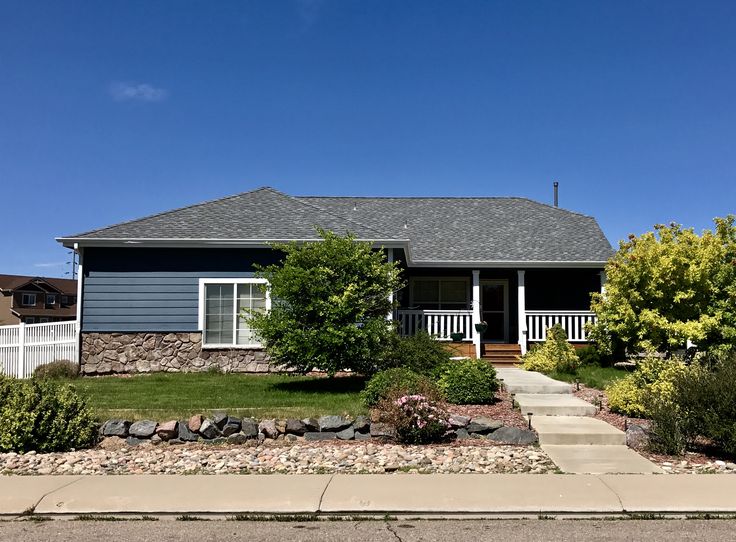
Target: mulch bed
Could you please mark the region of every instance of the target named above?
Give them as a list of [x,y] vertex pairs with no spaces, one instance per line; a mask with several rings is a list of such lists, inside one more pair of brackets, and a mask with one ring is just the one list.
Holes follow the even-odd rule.
[[505,391],[498,391],[496,394],[497,401],[491,405],[448,405],[448,409],[451,414],[463,415],[473,417],[480,417],[482,416],[501,421],[505,425],[524,429],[528,428],[528,423],[524,418],[519,410],[512,407],[512,400],[510,394]]

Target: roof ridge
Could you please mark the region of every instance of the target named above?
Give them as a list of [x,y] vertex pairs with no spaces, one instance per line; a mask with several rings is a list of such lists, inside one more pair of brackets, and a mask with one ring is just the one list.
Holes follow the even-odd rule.
[[203,201],[148,215],[134,219],[121,221],[107,226],[72,235],[63,236],[62,238],[68,238],[72,239],[103,231],[120,226],[134,223],[149,219],[167,215],[176,212],[212,203],[225,201],[243,196],[249,194],[261,191],[268,191],[289,197],[291,197],[269,186],[262,186],[255,189],[238,193],[233,195]]

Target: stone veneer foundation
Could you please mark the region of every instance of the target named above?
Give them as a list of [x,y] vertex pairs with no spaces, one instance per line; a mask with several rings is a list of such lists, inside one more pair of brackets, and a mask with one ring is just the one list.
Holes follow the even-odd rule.
[[277,368],[271,366],[265,351],[258,349],[202,349],[202,333],[132,333],[82,333],[81,372],[88,375],[163,372],[203,372],[215,367],[224,372],[261,373],[275,371]]

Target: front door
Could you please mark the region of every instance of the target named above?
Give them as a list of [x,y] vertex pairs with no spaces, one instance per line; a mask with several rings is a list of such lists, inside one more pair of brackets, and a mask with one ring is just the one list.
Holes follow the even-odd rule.
[[508,298],[508,281],[504,280],[481,280],[481,318],[488,324],[488,328],[481,338],[482,342],[489,342],[508,343],[509,339]]

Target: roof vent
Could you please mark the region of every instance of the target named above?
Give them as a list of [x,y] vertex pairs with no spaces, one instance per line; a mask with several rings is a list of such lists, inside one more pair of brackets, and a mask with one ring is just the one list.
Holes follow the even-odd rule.
[[558,202],[559,204],[558,198],[558,194],[559,182],[555,181],[553,183],[553,193],[554,191],[553,201],[554,207],[559,207]]
[[353,211],[357,211],[357,204],[354,203],[353,206]]

